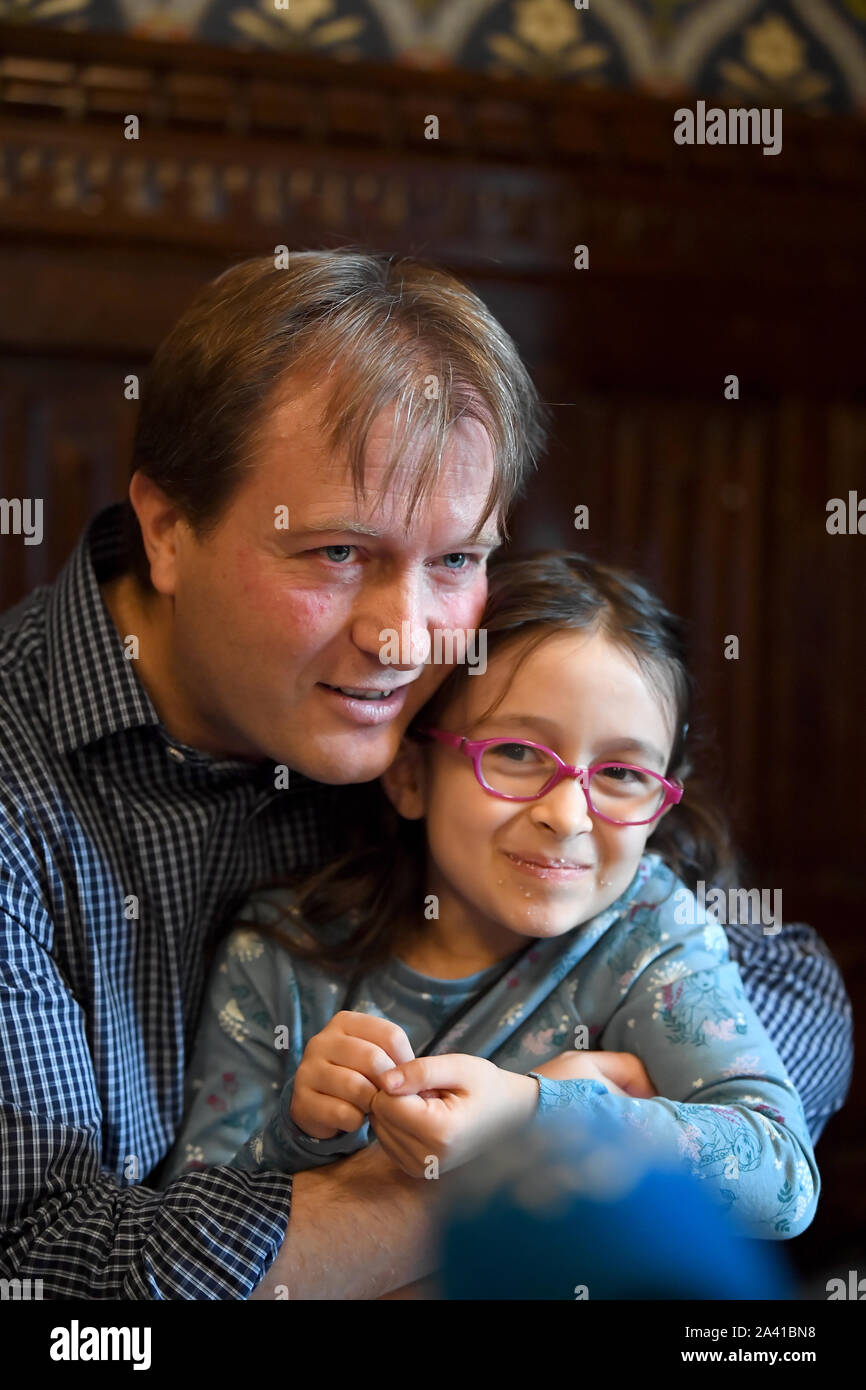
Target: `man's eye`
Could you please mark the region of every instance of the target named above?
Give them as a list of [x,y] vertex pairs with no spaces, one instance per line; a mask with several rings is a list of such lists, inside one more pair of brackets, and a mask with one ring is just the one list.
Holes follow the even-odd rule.
[[452,566],[446,564],[446,567],[454,570],[462,570],[481,563],[481,557],[469,555],[464,552],[450,552],[442,557],[444,561],[454,560],[466,562]]
[[328,559],[339,563],[347,558],[345,553],[341,554],[334,554],[331,552],[350,552],[356,548],[353,546],[344,544],[342,545],[334,545],[321,547],[321,552],[325,554]]

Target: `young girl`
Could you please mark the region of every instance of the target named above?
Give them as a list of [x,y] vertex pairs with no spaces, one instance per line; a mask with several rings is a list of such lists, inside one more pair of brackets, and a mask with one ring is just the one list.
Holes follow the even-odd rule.
[[379,783],[351,789],[358,810],[349,853],[305,883],[267,887],[256,893],[218,953],[191,1068],[187,1113],[162,1179],[166,1183],[187,1167],[219,1164],[297,1172],[354,1152],[376,1138],[405,1172],[419,1177],[464,1163],[509,1128],[555,1108],[597,1106],[629,1127],[628,1133],[677,1157],[754,1237],[781,1238],[802,1233],[816,1212],[819,1178],[801,1102],[742,987],[723,929],[699,905],[688,884],[729,884],[735,868],[721,819],[684,787],[690,690],[680,623],[631,576],[565,552],[494,564],[482,627],[487,633],[487,673],[456,667],[411,726],[397,759]]

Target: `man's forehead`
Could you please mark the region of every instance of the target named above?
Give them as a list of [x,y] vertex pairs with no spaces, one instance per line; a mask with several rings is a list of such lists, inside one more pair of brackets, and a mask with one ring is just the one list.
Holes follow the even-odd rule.
[[[276,384],[267,402],[257,428],[258,443],[277,446],[281,440],[303,436],[306,444],[328,448],[330,428],[329,413],[334,397],[334,383],[310,371],[304,372],[297,371],[287,375]],[[396,399],[382,406],[370,422],[367,432],[367,446],[371,453],[386,452],[396,426],[400,423],[403,408]],[[492,453],[489,435],[482,421],[471,413],[460,415],[453,420],[449,433],[452,438],[471,439],[476,453],[479,446]]]
[[425,445],[423,434],[407,443],[395,437],[394,406],[387,407],[374,419],[365,437],[362,488],[357,490],[346,448],[333,448],[326,425],[327,390],[322,382],[294,381],[294,391],[277,394],[257,440],[256,465],[249,480],[252,503],[255,494],[276,497],[290,509],[290,532],[348,532],[377,537],[435,532],[450,543],[467,542],[495,547],[503,542],[496,515],[487,518],[480,535],[475,534],[487,502],[495,466],[492,441],[482,422],[468,415],[458,419],[449,427],[435,473],[426,480],[422,498],[415,498]]
[[[358,490],[347,463],[296,468],[288,461],[271,460],[269,466],[261,467],[252,481],[252,491],[276,497],[290,508],[290,530],[353,531],[373,537],[389,535],[396,531],[438,529],[457,530],[465,540],[475,531],[484,512],[489,493],[492,474],[490,467],[445,459],[439,474],[428,482],[421,497],[414,497],[419,477],[410,460],[401,460],[388,478],[387,467],[367,457],[362,486]],[[501,539],[495,513],[486,520],[478,543],[499,544]]]
[[444,509],[441,513],[426,498],[416,506],[414,516],[409,518],[406,498],[391,497],[390,506],[374,514],[370,511],[369,502],[360,501],[356,511],[351,507],[329,509],[325,500],[320,497],[315,503],[294,510],[290,529],[294,534],[319,535],[348,533],[379,539],[392,539],[395,533],[402,535],[422,534],[434,523],[436,532],[448,530],[447,540],[456,543],[467,543],[471,540],[477,545],[495,547],[502,543],[502,536],[494,520],[489,517],[479,534],[475,533],[482,508],[482,500],[471,515],[464,506]]
[[[304,445],[330,455],[331,412],[335,396],[335,383],[308,372],[294,372],[276,384],[266,404],[256,430],[256,443],[268,453],[289,441],[303,439]],[[381,406],[371,419],[367,414],[369,403],[360,400],[356,403],[359,414],[368,419],[366,449],[372,459],[389,456],[395,431],[399,433],[405,421],[404,411],[408,403],[395,400]],[[454,454],[468,452],[474,457],[484,457],[492,461],[492,445],[485,424],[470,411],[452,419],[448,432],[447,451]]]

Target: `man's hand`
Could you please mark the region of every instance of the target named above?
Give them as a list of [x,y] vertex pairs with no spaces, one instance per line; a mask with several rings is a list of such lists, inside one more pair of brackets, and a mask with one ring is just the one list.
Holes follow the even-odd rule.
[[294,1300],[373,1300],[431,1276],[437,1264],[436,1217],[450,1178],[423,1183],[406,1175],[375,1142],[358,1152],[317,1169],[301,1171],[293,1176],[290,1218],[286,1237],[270,1269],[250,1298],[257,1300],[284,1298]]
[[653,1098],[658,1094],[639,1057],[627,1052],[577,1050],[564,1052],[532,1070],[553,1080],[568,1080],[589,1079],[601,1081],[612,1094],[630,1096],[634,1098]]
[[538,1084],[533,1078],[509,1072],[484,1059],[462,1054],[422,1057],[401,1065],[396,1074],[382,1076],[378,1093],[373,1098],[370,1113],[371,1128],[388,1156],[410,1176],[424,1177],[430,1158],[436,1158],[439,1172],[448,1172],[491,1144],[506,1131],[531,1118],[537,1106]]
[[292,1119],[307,1135],[320,1140],[333,1139],[339,1131],[354,1132],[364,1123],[384,1073],[414,1058],[413,1050],[403,1029],[383,1018],[352,1011],[340,1011],[308,1043],[295,1076],[290,1113]]

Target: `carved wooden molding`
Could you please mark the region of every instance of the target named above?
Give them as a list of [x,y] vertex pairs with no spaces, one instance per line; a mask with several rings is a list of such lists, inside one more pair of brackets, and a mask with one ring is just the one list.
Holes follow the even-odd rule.
[[[866,214],[859,198],[866,161],[866,125],[851,116],[824,120],[786,113],[782,155],[767,158],[755,147],[675,146],[672,113],[688,94],[659,98],[484,76],[243,52],[207,45],[156,42],[17,26],[0,26],[0,231],[186,245],[227,252],[278,242],[368,239],[400,249],[409,246],[468,270],[502,266],[506,272],[572,278],[574,244],[591,244],[595,270],[712,280],[723,266],[757,283],[799,284],[805,266],[819,284],[849,289],[862,284]],[[132,113],[140,119],[140,139],[125,140],[122,119]],[[424,139],[424,121],[432,113],[439,118],[439,141]]]

